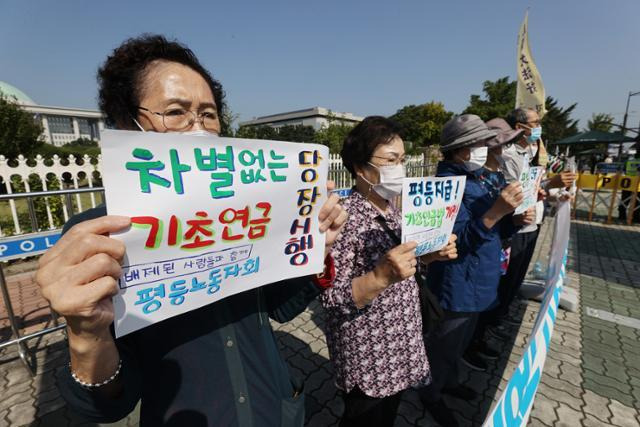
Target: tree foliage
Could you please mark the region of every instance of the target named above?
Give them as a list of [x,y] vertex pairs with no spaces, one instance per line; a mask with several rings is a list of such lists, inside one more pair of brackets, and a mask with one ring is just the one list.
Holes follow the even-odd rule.
[[41,139],[42,127],[34,118],[32,114],[24,110],[12,99],[0,96],[0,153],[6,157],[12,159],[21,154],[28,156],[36,153],[44,144]]
[[613,126],[614,117],[612,115],[605,113],[594,113],[591,118],[588,122],[587,127],[588,130],[596,130],[606,132],[610,132]]
[[340,153],[345,139],[348,133],[352,130],[354,126],[340,123],[333,123],[328,126],[326,126],[317,131],[315,137],[315,142],[329,147],[330,153]]
[[410,105],[403,107],[389,118],[398,123],[402,130],[403,139],[410,144],[409,153],[418,152],[423,147],[435,144],[439,144],[441,131],[444,124],[453,116],[452,112],[446,110],[444,106],[441,102],[431,101],[431,102],[419,105]]
[[542,120],[543,138],[546,143],[553,143],[560,140],[578,133],[578,120],[570,118],[578,103],[574,103],[565,108],[558,106],[558,101],[549,96],[546,99],[546,107],[547,113]]
[[473,114],[477,115],[485,121],[499,117],[504,118],[508,113],[514,109],[516,98],[516,81],[509,81],[509,76],[493,81],[484,81],[483,86],[484,96],[473,94],[471,95],[469,104],[463,112],[463,114]]
[[343,124],[336,122],[333,122],[317,131],[312,126],[294,125],[286,125],[278,128],[274,128],[269,126],[240,126],[235,133],[235,137],[240,138],[288,141],[292,142],[315,143],[320,143],[329,147],[331,153],[339,153],[344,139],[353,126]]
[[[469,106],[462,112],[479,115],[485,121],[498,117],[505,118],[509,112],[513,110],[516,102],[516,81],[510,81],[507,76],[494,81],[484,81],[483,86],[484,96],[476,95],[471,95]],[[543,135],[544,140],[551,143],[578,133],[577,120],[570,118],[577,105],[576,102],[565,108],[558,106],[558,101],[552,97],[548,96],[545,101],[547,112],[542,121]]]

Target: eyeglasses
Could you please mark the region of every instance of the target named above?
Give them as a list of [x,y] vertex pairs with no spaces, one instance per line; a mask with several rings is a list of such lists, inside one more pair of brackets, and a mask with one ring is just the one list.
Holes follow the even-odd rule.
[[372,158],[375,158],[380,159],[385,161],[385,164],[384,164],[380,166],[391,165],[406,165],[406,164],[408,160],[405,156],[398,158],[394,157],[392,158],[380,156],[372,156]]
[[199,113],[193,111],[180,108],[174,108],[168,109],[161,113],[152,111],[139,105],[137,108],[162,117],[163,124],[168,131],[181,131],[191,127],[197,120],[204,129],[211,131],[219,131],[220,124],[217,113],[214,109],[208,109]]
[[537,121],[530,122],[526,122],[526,126],[527,128],[538,127],[541,125],[541,121],[539,120],[535,120]]

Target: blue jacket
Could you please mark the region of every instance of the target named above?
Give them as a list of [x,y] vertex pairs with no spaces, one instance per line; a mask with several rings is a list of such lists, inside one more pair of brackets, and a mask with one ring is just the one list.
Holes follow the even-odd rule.
[[495,202],[506,182],[502,175],[488,177],[488,172],[484,169],[474,172],[468,172],[464,165],[443,161],[438,164],[437,176],[455,176],[466,175],[467,179],[462,203],[452,232],[457,235],[458,259],[447,262],[434,262],[428,267],[427,276],[429,287],[439,299],[444,310],[459,312],[480,312],[488,310],[497,304],[497,289],[500,277],[500,262],[501,240],[511,237],[518,229],[513,223],[512,215],[505,216],[491,229],[486,228],[482,221],[483,216]]

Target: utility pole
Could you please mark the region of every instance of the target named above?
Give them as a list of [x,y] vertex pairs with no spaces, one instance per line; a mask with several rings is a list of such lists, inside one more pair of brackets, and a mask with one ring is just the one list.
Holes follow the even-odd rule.
[[622,126],[620,144],[618,152],[618,156],[617,161],[621,163],[622,159],[623,145],[625,137],[629,106],[631,97],[640,94],[640,90],[636,92],[629,92],[626,105],[625,113]]

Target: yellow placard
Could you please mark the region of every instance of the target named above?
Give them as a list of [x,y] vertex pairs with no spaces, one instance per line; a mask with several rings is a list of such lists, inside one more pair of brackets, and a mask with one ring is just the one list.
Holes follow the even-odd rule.
[[580,174],[577,183],[578,188],[591,190],[600,189],[612,190],[615,189],[627,191],[634,191],[634,188],[640,191],[640,176],[633,176],[609,174],[605,175],[598,174],[594,175],[590,174]]

